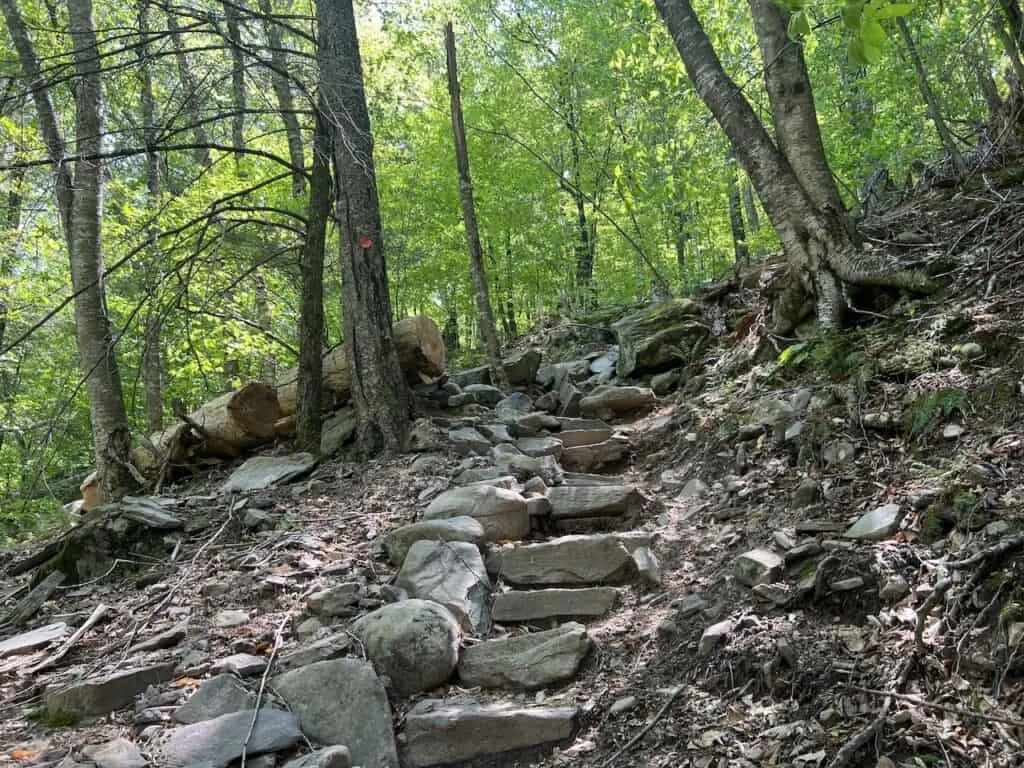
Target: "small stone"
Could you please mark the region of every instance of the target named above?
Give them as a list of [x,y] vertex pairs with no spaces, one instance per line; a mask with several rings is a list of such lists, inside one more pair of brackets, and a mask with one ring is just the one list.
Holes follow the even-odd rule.
[[224,658],[214,663],[211,668],[212,673],[229,672],[245,677],[261,673],[267,667],[267,658],[245,653],[239,653]]
[[844,464],[852,460],[855,455],[855,448],[853,444],[848,441],[842,440],[836,440],[825,445],[822,452],[822,457],[826,464],[833,465]]
[[811,390],[805,388],[801,388],[794,392],[790,399],[790,404],[795,412],[801,412],[807,408],[811,400],[812,396]]
[[249,620],[248,612],[243,610],[221,610],[214,617],[214,626],[221,628],[231,628],[247,624]]
[[297,636],[300,642],[307,640],[315,636],[324,626],[322,622],[317,617],[311,617],[300,622],[296,629]]
[[637,566],[638,575],[648,584],[652,586],[661,586],[662,574],[660,566],[657,559],[648,547],[645,546],[634,549],[631,554],[633,559]]
[[955,423],[945,424],[942,433],[942,438],[949,440],[955,440],[961,437],[966,431],[962,425]]
[[910,588],[906,579],[899,575],[895,575],[888,578],[882,587],[879,591],[879,595],[880,599],[887,603],[893,603],[898,601],[909,594]]
[[840,715],[838,711],[832,708],[826,708],[821,711],[818,716],[818,721],[827,726],[834,723],[840,719]]
[[221,674],[202,683],[193,695],[182,705],[175,710],[172,716],[177,723],[190,724],[210,720],[227,714],[253,708],[255,698],[235,676],[230,674]]
[[821,486],[816,480],[809,478],[804,478],[795,490],[793,494],[793,505],[798,508],[802,508],[807,507],[817,502],[821,497]]
[[790,549],[785,553],[784,558],[787,565],[820,554],[822,550],[822,545],[815,540],[811,539],[795,546]]
[[616,716],[635,708],[637,704],[637,698],[634,696],[628,696],[616,700],[610,705],[608,710],[610,715]]
[[980,358],[984,355],[984,350],[981,345],[975,342],[968,342],[960,345],[960,353],[963,358],[969,360],[974,360]]
[[354,607],[359,602],[360,592],[360,584],[353,582],[348,582],[314,593],[307,598],[307,607],[310,612],[322,617],[345,617],[354,615],[356,611]]
[[703,632],[698,645],[697,653],[698,657],[705,657],[711,654],[719,645],[723,644],[728,636],[732,631],[735,623],[731,620],[723,620],[709,627]]
[[83,748],[83,755],[94,762],[100,768],[145,768],[149,763],[133,743],[123,738],[118,738],[114,740],[101,745],[88,745]]
[[780,530],[776,530],[773,534],[773,541],[780,549],[789,550],[796,546],[796,541],[787,532]]
[[862,588],[866,584],[862,576],[853,576],[847,578],[836,580],[829,583],[829,588],[834,592],[844,592],[853,591]]
[[700,595],[694,594],[688,594],[679,600],[677,608],[677,612],[680,618],[687,618],[697,614],[706,609],[709,604]]
[[898,529],[900,518],[900,506],[896,504],[887,504],[873,509],[861,517],[856,523],[846,530],[843,535],[847,538],[872,541],[878,541],[889,537]]
[[733,565],[733,573],[737,581],[747,586],[753,586],[777,581],[781,577],[784,563],[782,558],[777,554],[769,550],[759,548],[747,552],[737,558]]
[[677,500],[681,500],[693,498],[698,498],[704,496],[710,492],[710,488],[699,478],[691,478],[685,485],[676,497]]
[[751,589],[754,594],[762,599],[779,606],[785,605],[791,600],[791,594],[787,585],[780,583],[774,583],[770,584],[760,584],[756,585]]
[[986,535],[990,537],[995,538],[1005,535],[1011,530],[1010,524],[1004,520],[996,520],[987,524],[984,530]]

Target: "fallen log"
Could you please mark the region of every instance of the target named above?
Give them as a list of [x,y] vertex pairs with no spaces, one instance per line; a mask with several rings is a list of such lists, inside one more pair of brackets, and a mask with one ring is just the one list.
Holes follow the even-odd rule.
[[[446,370],[446,350],[439,328],[429,317],[417,316],[403,319],[392,326],[392,336],[401,367],[411,380],[415,380],[421,375],[431,378],[439,376]],[[343,403],[349,396],[351,381],[346,361],[344,345],[339,345],[325,355],[323,359],[323,382],[326,391],[334,396],[337,404]],[[295,413],[297,408],[297,367],[283,373],[277,384],[277,394],[283,415],[288,416]]]

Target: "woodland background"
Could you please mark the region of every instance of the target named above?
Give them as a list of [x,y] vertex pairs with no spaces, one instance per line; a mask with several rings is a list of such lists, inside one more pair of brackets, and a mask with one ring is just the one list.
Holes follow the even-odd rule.
[[[693,291],[696,286],[778,248],[775,236],[725,137],[692,87],[655,4],[644,0],[534,2],[530,0],[357,3],[360,44],[373,137],[394,319],[425,313],[442,326],[456,362],[482,357],[452,143],[443,40],[444,23],[454,21],[477,212],[493,307],[505,341],[551,317]],[[309,181],[295,167],[309,168],[318,82],[314,4],[285,0],[116,3],[98,0],[92,5],[105,109],[101,141],[105,294],[132,432],[152,432],[212,396],[295,365],[299,343],[300,258],[307,220]],[[960,0],[907,7],[906,22],[886,21],[887,40],[843,24],[844,4],[794,5],[803,43],[828,159],[846,204],[855,212],[912,186],[983,143],[994,112],[1014,99],[1024,69],[1015,38],[1022,17],[1015,1]],[[89,411],[76,351],[71,282],[50,164],[28,85],[9,35],[0,35],[0,540],[22,534],[74,496],[92,458]],[[47,92],[70,141],[75,128],[76,65],[67,6],[49,0],[2,1],[5,13],[16,5],[35,46]],[[761,61],[746,2],[702,3],[697,11],[726,70],[769,124]],[[330,223],[324,275],[325,349],[340,342],[342,296],[336,226]]]

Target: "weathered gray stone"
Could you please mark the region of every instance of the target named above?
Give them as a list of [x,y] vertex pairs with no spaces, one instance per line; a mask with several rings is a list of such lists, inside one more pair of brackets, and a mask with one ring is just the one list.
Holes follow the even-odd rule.
[[486,641],[466,648],[458,661],[459,678],[467,686],[535,689],[570,679],[576,672],[591,646],[585,627],[577,623],[568,623],[551,630],[526,634],[504,639]]
[[237,653],[220,659],[213,664],[210,671],[214,673],[227,672],[233,673],[241,677],[247,677],[261,673],[267,667],[267,658],[246,653]]
[[217,612],[214,616],[213,620],[214,626],[225,629],[242,626],[248,623],[249,619],[249,615],[247,611],[240,609],[226,609]]
[[345,633],[339,633],[295,649],[282,655],[276,664],[276,668],[282,671],[295,669],[318,662],[331,660],[339,658],[348,652],[353,643],[350,637]]
[[329,415],[323,422],[321,429],[320,451],[323,456],[330,456],[336,453],[347,442],[354,436],[358,427],[358,420],[354,407],[345,407]]
[[557,390],[559,405],[558,412],[559,416],[566,417],[576,417],[580,415],[581,409],[581,403],[583,399],[583,393],[570,379],[565,378],[561,383]]
[[850,462],[855,457],[855,447],[851,442],[844,440],[834,440],[824,445],[822,452],[822,457],[825,463],[829,465],[838,465]]
[[599,486],[563,486],[549,488],[547,496],[551,503],[551,517],[557,519],[588,517],[617,516],[632,518],[638,518],[643,508],[643,497],[634,486],[603,485]]
[[539,368],[534,380],[543,387],[557,389],[564,380],[568,379],[577,381],[586,378],[590,373],[590,362],[585,359],[555,364]]
[[534,476],[540,477],[549,485],[557,485],[561,483],[562,471],[557,461],[553,456],[532,457],[524,454],[511,444],[500,444],[491,449],[490,455],[495,464],[505,472],[525,481]]
[[366,655],[380,674],[390,677],[392,687],[398,695],[405,696],[431,689],[446,682],[451,676],[456,666],[461,633],[457,620],[447,609],[433,601],[410,599],[382,607],[364,616],[353,624],[351,631],[363,644]]
[[281,768],[351,768],[351,754],[346,746],[334,746],[318,750],[285,763]]
[[705,347],[711,330],[699,320],[700,306],[690,299],[675,299],[668,301],[655,303],[618,320],[611,326],[616,334],[620,354],[616,370],[620,378],[639,375],[645,372],[654,372],[671,366],[689,362],[691,358],[699,356]]
[[624,483],[624,478],[617,476],[604,475],[575,472],[563,472],[563,484],[570,486],[620,485]]
[[579,445],[564,450],[562,454],[562,462],[566,467],[578,472],[594,472],[605,467],[616,464],[622,461],[629,455],[630,447],[628,439],[620,437],[613,437],[600,443]]
[[448,438],[455,451],[461,455],[486,455],[491,446],[491,442],[473,427],[462,427],[455,429],[449,430]]
[[530,348],[519,355],[510,359],[504,363],[505,374],[510,384],[514,386],[523,386],[531,384],[536,377],[542,357],[541,351],[536,348]]
[[440,456],[432,454],[424,454],[418,456],[409,467],[409,471],[417,475],[441,475],[445,474],[447,467],[445,460]]
[[223,491],[227,493],[266,489],[273,485],[285,483],[309,472],[316,466],[317,460],[312,454],[303,452],[282,456],[255,456],[248,459],[236,470],[232,473],[224,484]]
[[69,632],[66,622],[56,622],[25,632],[10,637],[0,643],[0,658],[13,655],[28,654],[53,642],[65,638]]
[[678,370],[672,370],[659,373],[652,377],[651,382],[651,388],[655,395],[663,396],[674,390],[680,381],[682,373]]
[[465,630],[483,634],[489,626],[488,600],[490,592],[490,584],[481,554],[475,545],[464,542],[434,542],[420,540],[411,546],[395,581],[395,585],[406,590],[410,596],[434,601],[448,608],[459,620]]
[[367,768],[399,768],[391,721],[391,711],[384,688],[369,662],[357,659],[344,658],[315,663],[280,675],[273,679],[272,686],[284,699],[298,718],[304,733],[312,740],[324,745],[343,745],[349,748],[352,763]]
[[478,431],[490,440],[492,444],[515,442],[515,438],[509,433],[508,426],[502,423],[489,423],[477,426]]
[[626,386],[618,387],[614,386],[600,387],[580,402],[581,412],[585,415],[595,415],[600,416],[606,414],[619,415],[636,411],[654,404],[656,399],[652,390],[646,387]]
[[174,662],[165,662],[149,666],[125,670],[99,679],[73,683],[64,688],[56,684],[47,687],[44,697],[44,705],[48,711],[72,713],[82,716],[102,715],[130,705],[137,694],[142,693],[150,685],[157,685],[173,678],[175,667]]
[[477,520],[483,528],[486,539],[492,541],[521,539],[530,533],[530,522],[525,500],[519,493],[490,485],[472,485],[459,487],[445,492],[433,500],[423,513],[424,520],[440,520],[456,517],[471,517]]
[[473,402],[490,407],[497,405],[504,398],[504,394],[497,388],[488,384],[468,384],[463,387],[463,394],[469,395],[473,398]]
[[888,578],[879,591],[879,595],[880,599],[887,603],[894,603],[906,597],[910,592],[910,587],[906,579],[899,575],[895,575]]
[[400,527],[389,532],[384,539],[384,547],[390,561],[394,565],[400,567],[404,560],[409,548],[414,542],[422,540],[461,541],[481,544],[486,540],[485,531],[479,520],[469,516],[457,516],[446,519],[425,520]]
[[575,589],[552,589],[507,591],[496,595],[492,609],[492,618],[497,622],[524,622],[555,618],[589,618],[603,616],[614,606],[618,597],[618,591],[612,587],[590,587]]
[[360,585],[356,582],[347,582],[310,594],[306,602],[308,610],[313,614],[323,617],[354,616],[356,605],[360,598]]
[[500,479],[501,478],[507,476],[502,470],[494,466],[482,466],[480,467],[469,467],[461,471],[455,476],[454,481],[457,485],[462,485],[479,484]]
[[440,452],[446,448],[447,434],[429,418],[419,418],[411,425],[409,436],[409,450],[416,452]]
[[900,506],[896,504],[887,504],[876,508],[865,514],[844,532],[843,536],[847,538],[872,541],[882,540],[889,537],[898,530],[901,515]]
[[704,657],[709,655],[719,646],[724,643],[728,636],[732,631],[734,627],[734,622],[728,619],[719,622],[709,627],[703,632],[698,645],[697,657]]
[[577,708],[521,708],[502,704],[480,705],[475,703],[455,704],[439,700],[428,700],[417,703],[408,714],[405,722],[406,758],[410,768],[419,768],[467,760],[477,757],[567,740],[575,733],[578,712]]
[[556,430],[560,428],[560,424],[559,419],[546,413],[534,412],[517,418],[516,423],[510,426],[516,436],[536,436],[541,429]]
[[193,768],[198,765],[225,766],[241,756],[244,744],[247,754],[255,755],[286,749],[302,739],[299,723],[294,714],[271,708],[262,708],[257,718],[251,736],[247,739],[253,719],[254,709],[236,712],[176,729],[164,745],[161,765],[178,766]]
[[454,372],[450,374],[450,380],[457,384],[461,388],[474,384],[491,384],[490,369],[488,365],[483,365],[474,368],[461,371]]
[[189,699],[174,711],[172,718],[181,724],[191,724],[213,719],[223,715],[254,708],[255,698],[232,674],[220,674],[203,683]]
[[123,738],[118,738],[100,745],[88,745],[83,748],[83,755],[94,762],[100,768],[144,768],[149,764],[134,743]]
[[550,437],[520,437],[515,442],[516,447],[525,455],[537,458],[544,456],[553,456],[557,458],[561,455],[563,446],[560,440]]
[[782,574],[784,566],[783,558],[770,550],[757,548],[740,555],[733,563],[733,572],[737,581],[747,586],[771,583],[779,580]]
[[532,401],[526,394],[519,392],[515,392],[510,395],[503,398],[495,404],[494,408],[496,416],[504,423],[509,424],[513,423],[519,418],[534,411],[534,406]]
[[774,427],[780,424],[787,425],[792,422],[795,417],[795,411],[792,405],[780,399],[772,397],[765,397],[756,404],[751,419],[752,423],[763,426]]
[[631,550],[631,555],[637,566],[638,573],[643,581],[652,586],[660,586],[662,579],[662,573],[660,565],[657,559],[648,546],[641,546]]
[[[611,535],[569,535],[538,544],[520,545],[495,551],[494,570],[508,583],[522,585],[578,585],[625,582],[636,575],[636,565],[629,553],[620,541]],[[488,565],[493,564],[489,557]]]
[[565,429],[557,433],[557,437],[563,445],[563,449],[567,450],[579,446],[588,446],[602,443],[612,437],[612,430],[610,426],[600,426],[602,427],[575,429]]

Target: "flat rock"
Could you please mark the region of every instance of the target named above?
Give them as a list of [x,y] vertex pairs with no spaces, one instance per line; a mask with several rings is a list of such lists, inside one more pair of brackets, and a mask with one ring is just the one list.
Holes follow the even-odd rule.
[[594,445],[608,440],[613,434],[611,427],[606,426],[592,428],[570,429],[557,432],[557,438],[562,444],[564,449],[568,449],[580,446]]
[[560,440],[552,437],[520,437],[515,442],[516,447],[525,455],[537,458],[545,456],[553,456],[557,458],[562,454],[563,446]]
[[775,582],[781,578],[784,567],[784,561],[781,556],[770,550],[757,548],[740,555],[733,563],[733,573],[737,581],[749,587]]
[[468,631],[483,634],[489,627],[488,603],[491,587],[480,552],[474,544],[463,542],[437,542],[420,540],[411,546],[394,583],[413,597],[434,601],[448,608],[459,620],[462,627]]
[[346,746],[334,746],[317,750],[311,753],[284,763],[283,768],[351,768],[351,755]]
[[585,472],[593,472],[608,466],[617,464],[622,461],[630,454],[630,444],[627,438],[620,437],[613,437],[600,443],[580,445],[565,449],[562,455],[562,462],[566,467],[576,471]]
[[474,368],[461,371],[454,372],[450,374],[450,380],[454,382],[461,388],[474,384],[491,384],[490,369],[488,365],[483,365]]
[[373,664],[379,674],[388,676],[396,693],[403,697],[439,686],[450,678],[459,659],[458,650],[462,635],[458,621],[446,608],[433,601],[410,599],[384,606],[362,617],[353,624],[351,631],[362,643],[367,657]]
[[56,641],[64,639],[70,631],[66,622],[56,622],[35,629],[12,636],[0,642],[0,658],[15,655],[31,653]]
[[573,677],[592,644],[583,625],[570,622],[551,630],[526,634],[504,639],[486,641],[466,648],[458,661],[459,677],[465,686],[533,689],[564,681]]
[[609,584],[626,582],[636,575],[636,565],[628,551],[618,539],[610,535],[569,535],[541,543],[504,548],[496,553],[495,573],[500,573],[502,579],[511,584],[543,586]]
[[505,362],[503,367],[509,383],[514,386],[523,386],[531,384],[535,380],[542,358],[542,352],[536,348],[531,348]]
[[616,516],[638,518],[643,508],[643,497],[634,486],[599,485],[601,486],[561,486],[550,488],[546,494],[551,504],[551,517],[555,519]]
[[122,671],[102,678],[73,683],[65,688],[55,684],[47,687],[44,697],[44,705],[48,711],[73,713],[80,716],[103,715],[130,705],[138,694],[144,692],[148,686],[161,684],[173,678],[176,664],[172,661]]
[[459,486],[465,485],[487,483],[501,478],[507,476],[505,472],[497,467],[493,466],[482,466],[480,467],[469,467],[462,470],[454,477],[454,482]]
[[174,711],[172,718],[179,723],[191,724],[213,719],[223,715],[245,710],[252,710],[256,698],[231,674],[220,674],[203,683],[189,699]]
[[844,532],[843,536],[847,538],[872,541],[882,540],[889,537],[898,530],[901,514],[900,506],[896,504],[887,504],[876,508],[865,514]]
[[515,442],[515,438],[510,434],[508,425],[501,423],[490,423],[478,425],[477,430],[487,438],[494,444]]
[[499,388],[486,384],[468,384],[463,387],[463,395],[467,395],[471,397],[473,402],[489,407],[493,407],[503,400],[505,396]]
[[618,590],[607,586],[572,589],[515,590],[496,594],[492,608],[492,618],[497,622],[523,622],[555,618],[589,618],[603,616],[614,607],[618,597]]
[[530,522],[525,500],[520,494],[514,491],[489,485],[470,485],[452,489],[443,493],[434,499],[423,512],[423,520],[442,520],[457,517],[471,517],[478,521],[483,528],[485,538],[490,541],[509,540],[519,540],[530,533]]
[[409,439],[409,450],[416,452],[440,452],[446,448],[446,433],[429,418],[421,418],[416,420],[410,428]]
[[321,617],[345,617],[354,615],[356,606],[361,596],[360,591],[360,584],[356,582],[346,582],[312,593],[306,600],[307,607],[310,612]]
[[549,485],[557,485],[561,483],[562,475],[562,470],[556,459],[552,456],[531,457],[524,454],[511,444],[502,444],[492,447],[490,454],[491,458],[498,467],[506,473],[513,475],[518,479],[524,481],[536,476],[541,478]]
[[659,396],[664,396],[676,388],[680,381],[682,373],[678,370],[670,370],[654,375],[651,380],[651,388],[654,393]]
[[228,672],[233,673],[241,677],[246,677],[262,673],[267,665],[267,658],[246,653],[239,653],[230,655],[215,662],[210,669],[214,673]]
[[83,748],[83,755],[94,762],[100,768],[143,768],[150,765],[133,742],[123,738],[118,738],[100,745],[88,745]]
[[179,623],[155,635],[135,644],[128,652],[144,652],[169,648],[179,644],[187,635],[187,623]]
[[230,493],[264,489],[277,484],[284,483],[308,473],[316,466],[317,460],[312,454],[302,452],[284,456],[254,456],[247,460],[231,474],[223,486],[223,492]]
[[327,416],[322,423],[321,432],[320,452],[324,456],[331,456],[340,450],[343,445],[354,437],[358,427],[358,419],[354,407],[345,407]]
[[581,412],[585,415],[598,415],[609,413],[616,415],[633,412],[652,405],[656,402],[656,397],[650,388],[633,386],[608,386],[599,388],[580,401]]
[[221,628],[231,628],[247,624],[249,620],[249,615],[247,611],[239,609],[226,609],[217,612],[213,619],[214,626]]
[[709,655],[717,648],[725,642],[728,636],[733,630],[735,623],[731,620],[723,620],[709,627],[703,632],[698,645],[698,649],[697,653],[698,657],[704,657]]
[[445,474],[447,467],[445,460],[440,456],[432,454],[424,454],[416,457],[416,458],[409,467],[409,471],[417,475],[440,475]]
[[515,392],[510,395],[499,400],[494,406],[494,410],[497,417],[503,422],[507,424],[513,423],[520,417],[534,411],[534,405],[532,400],[526,395],[520,392]]
[[192,768],[199,765],[210,765],[220,768],[241,757],[244,743],[247,754],[252,755],[286,749],[302,739],[298,718],[292,713],[264,707],[259,713],[250,737],[246,740],[253,720],[254,710],[240,711],[175,729],[162,749],[163,757],[162,765],[179,766]]
[[405,754],[408,765],[412,768],[445,764],[570,739],[575,732],[578,713],[577,708],[523,708],[505,704],[450,703],[442,700],[426,700],[416,704],[408,713],[405,723]]
[[461,455],[486,455],[491,446],[491,442],[474,427],[461,427],[449,430],[448,438],[455,451]]
[[282,671],[286,671],[322,661],[334,660],[346,654],[354,643],[347,633],[339,633],[295,649],[282,655],[275,666]]
[[604,475],[588,473],[574,472],[564,472],[562,477],[564,485],[575,486],[616,485],[621,485],[623,482],[623,478],[619,476]]
[[392,530],[385,536],[384,547],[391,563],[397,567],[401,566],[410,547],[417,541],[423,540],[444,541],[460,541],[473,543],[478,545],[486,541],[485,531],[480,521],[471,516],[456,516],[445,519],[424,520]]
[[358,659],[346,658],[315,663],[283,674],[273,679],[272,686],[284,699],[298,718],[304,735],[323,745],[344,745],[350,750],[352,763],[367,768],[398,768],[399,764],[392,731],[391,712],[385,690],[369,662]]

